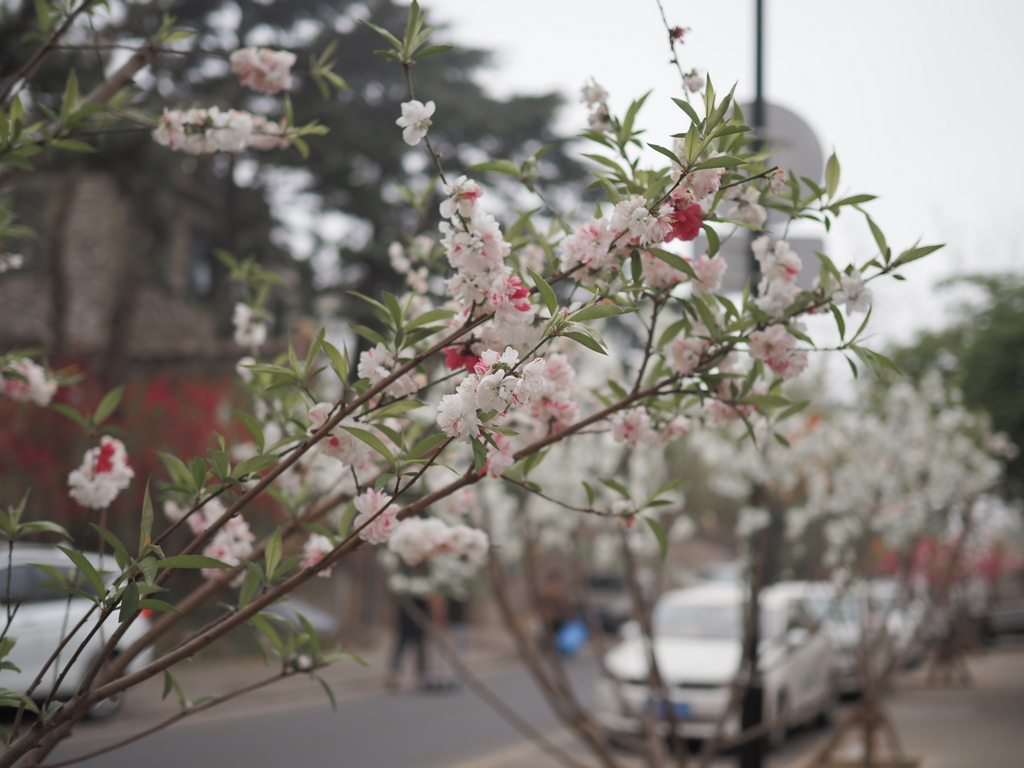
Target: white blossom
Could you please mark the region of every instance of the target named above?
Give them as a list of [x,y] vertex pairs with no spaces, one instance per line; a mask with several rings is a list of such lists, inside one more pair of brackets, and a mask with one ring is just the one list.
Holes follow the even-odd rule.
[[423,139],[432,123],[431,118],[435,111],[435,102],[429,101],[425,104],[417,100],[412,100],[401,105],[402,116],[395,122],[398,126],[403,128],[403,139],[409,146],[416,146]]
[[108,435],[101,437],[100,445],[87,451],[79,468],[72,471],[68,477],[69,495],[81,505],[91,509],[103,509],[109,506],[121,491],[125,490],[134,476],[134,472],[127,462],[127,455],[123,442]]

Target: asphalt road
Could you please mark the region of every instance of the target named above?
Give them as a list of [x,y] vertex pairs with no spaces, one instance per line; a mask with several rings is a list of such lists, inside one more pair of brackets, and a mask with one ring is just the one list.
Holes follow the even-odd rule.
[[[256,694],[245,704],[200,715],[116,751],[78,764],[86,768],[235,768],[255,768],[303,765],[323,765],[360,768],[549,768],[556,765],[468,689],[455,692],[433,693],[368,691],[339,697],[337,713],[331,711],[325,697],[312,696],[289,701],[269,700],[262,707]],[[570,735],[556,719],[524,669],[517,665],[483,675],[483,681],[524,717],[561,746],[572,749]],[[125,713],[106,723],[84,724],[72,739],[52,754],[50,762],[82,754],[125,736],[145,724]],[[823,732],[816,729],[796,736],[792,744],[773,756],[772,766],[786,765]],[[583,698],[587,699],[596,670],[592,662],[583,660],[570,664],[570,673]],[[721,764],[735,764],[735,757]]]

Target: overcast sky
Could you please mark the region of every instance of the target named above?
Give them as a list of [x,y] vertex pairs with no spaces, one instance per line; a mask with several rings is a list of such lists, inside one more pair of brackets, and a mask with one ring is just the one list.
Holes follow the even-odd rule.
[[[932,285],[950,275],[993,270],[1024,271],[1024,251],[1017,246],[1024,207],[1024,78],[1024,3],[983,0],[969,4],[947,0],[860,0],[848,2],[813,0],[766,0],[766,97],[800,114],[814,128],[826,153],[836,148],[843,170],[841,191],[880,195],[869,208],[897,252],[917,241],[949,243],[947,248],[906,269],[907,283],[888,282],[878,291],[871,328],[886,340],[908,341],[919,328],[943,325],[953,293],[935,293]],[[450,24],[443,34],[449,41],[496,51],[495,66],[479,76],[492,95],[562,91],[573,102],[561,113],[559,128],[573,134],[585,123],[586,111],[577,102],[581,84],[592,76],[610,92],[613,110],[620,114],[632,99],[654,88],[641,116],[649,142],[665,144],[687,124],[669,98],[679,95],[678,74],[668,64],[668,49],[655,0],[424,0],[432,23]],[[710,72],[720,92],[735,83],[741,101],[753,95],[754,0],[663,1],[670,24],[692,28],[680,55],[684,67]],[[843,264],[869,256],[874,245],[862,219],[845,214],[828,241],[829,252]],[[435,119],[444,120],[442,104]]]

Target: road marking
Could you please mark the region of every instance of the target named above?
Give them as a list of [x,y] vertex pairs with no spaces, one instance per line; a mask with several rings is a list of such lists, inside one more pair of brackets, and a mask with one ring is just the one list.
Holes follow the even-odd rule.
[[[508,747],[478,756],[463,762],[452,764],[447,768],[498,768],[512,763],[517,764],[527,758],[546,754],[540,746],[530,741],[523,741]],[[564,728],[555,732],[544,734],[545,739],[550,743],[556,746],[562,746],[574,740],[572,732]]]

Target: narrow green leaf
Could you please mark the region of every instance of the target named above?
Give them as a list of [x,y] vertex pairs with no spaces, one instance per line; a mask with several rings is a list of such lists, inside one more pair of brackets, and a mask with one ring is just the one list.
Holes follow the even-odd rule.
[[544,302],[549,312],[553,317],[558,308],[558,302],[556,294],[549,284],[539,275],[531,270],[527,270]]
[[486,447],[483,442],[475,439],[471,440],[475,463],[475,472],[479,474],[482,472],[487,462],[487,452]]
[[265,442],[263,432],[258,420],[252,416],[243,412],[235,410],[231,410],[232,415],[233,414],[240,419],[254,439],[258,447],[258,449],[262,454]]
[[660,550],[662,562],[666,560],[668,552],[668,539],[660,523],[655,519],[648,517],[644,517],[644,519],[657,539]]
[[57,545],[57,548],[61,550],[66,555],[85,577],[96,593],[101,599],[105,594],[105,587],[102,578],[90,561],[82,554],[76,551]]
[[388,460],[389,463],[394,464],[394,458],[390,451],[380,439],[380,438],[371,432],[360,428],[344,425],[339,426],[368,445]]
[[104,422],[114,411],[121,401],[124,389],[124,385],[122,384],[109,391],[101,400],[93,416],[93,422],[97,427]]
[[233,566],[211,557],[200,555],[177,555],[159,560],[156,564],[160,568],[191,569],[223,569],[232,568]]
[[647,252],[679,271],[682,272],[694,280],[698,279],[697,275],[690,264],[684,259],[677,255],[659,248],[646,248]]
[[608,355],[607,351],[596,341],[591,336],[575,331],[565,331],[562,335],[579,343],[591,350],[603,355]]
[[826,165],[826,191],[827,195],[830,199],[835,196],[840,180],[840,164],[834,151],[829,158]]
[[138,586],[135,581],[130,581],[126,587],[122,595],[122,599],[118,621],[122,622],[134,615],[139,606],[140,596]]

